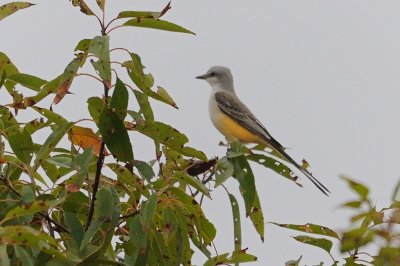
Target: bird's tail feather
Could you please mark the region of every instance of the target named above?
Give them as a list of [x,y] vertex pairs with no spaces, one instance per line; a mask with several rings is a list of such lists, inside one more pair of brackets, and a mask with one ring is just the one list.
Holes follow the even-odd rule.
[[324,194],[328,196],[329,193],[331,193],[328,188],[327,188],[318,180],[308,171],[301,166],[292,158],[280,147],[282,145],[274,145],[273,141],[272,143],[270,142],[276,151],[282,155],[288,162],[292,164],[304,174],[320,191]]

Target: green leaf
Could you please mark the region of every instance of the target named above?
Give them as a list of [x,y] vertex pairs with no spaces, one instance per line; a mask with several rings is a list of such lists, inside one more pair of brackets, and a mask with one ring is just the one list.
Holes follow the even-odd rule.
[[210,192],[209,191],[205,185],[198,179],[197,178],[181,172],[175,172],[175,177],[176,179],[184,181],[186,184],[191,186],[205,195],[210,198],[211,198]]
[[106,105],[104,101],[101,98],[97,97],[90,97],[87,101],[88,105],[88,109],[91,116],[96,123],[97,124],[98,124],[100,117],[101,114],[103,110]]
[[29,165],[34,151],[34,147],[32,139],[30,134],[25,128],[21,128],[18,126],[12,126],[14,127],[9,127],[4,131],[6,132],[8,137],[8,141],[14,153],[18,158],[19,159],[26,164]]
[[326,227],[319,225],[308,223],[303,225],[289,224],[284,224],[274,223],[272,222],[270,223],[281,227],[299,231],[308,233],[332,237],[338,239],[340,239],[339,238],[338,234],[334,231]]
[[85,233],[80,246],[80,251],[82,251],[85,249],[89,242],[95,234],[99,231],[100,227],[104,224],[104,221],[96,219],[92,221],[89,227]]
[[150,18],[157,19],[164,15],[171,7],[169,2],[163,9],[163,10],[159,12],[147,11],[123,11],[119,13],[118,18],[133,18],[131,17],[138,18]]
[[156,29],[160,30],[176,32],[187,33],[195,35],[194,33],[180,26],[170,22],[162,20],[157,20],[150,18],[143,18],[139,19],[135,18],[130,20],[129,20],[122,25],[125,26],[130,26],[148,28]]
[[69,212],[65,211],[63,217],[64,217],[64,221],[71,234],[71,236],[74,240],[78,247],[80,247],[82,241],[84,236],[84,229],[81,223],[77,217],[76,214]]
[[246,156],[247,159],[258,163],[259,164],[264,166],[274,171],[280,175],[292,181],[297,185],[301,187],[303,186],[301,184],[297,182],[298,178],[290,168],[284,164],[270,157],[260,154],[253,154],[251,155]]
[[256,194],[254,205],[251,209],[249,216],[254,226],[260,237],[262,242],[264,242],[264,226],[265,228],[264,218],[258,194]]
[[81,58],[74,58],[67,66],[64,71],[59,82],[59,84],[57,84],[56,95],[53,101],[54,104],[58,104],[64,97],[67,94],[72,83],[77,74],[77,72],[79,68],[83,63]]
[[17,257],[24,266],[34,266],[32,259],[28,253],[21,247],[16,245],[14,245],[14,250]]
[[42,87],[40,91],[34,96],[25,98],[24,103],[26,107],[35,105],[36,104],[45,98],[49,95],[56,92],[59,87],[61,81],[63,77],[63,74],[50,81]]
[[154,115],[150,104],[148,98],[147,94],[141,92],[137,90],[133,90],[135,96],[140,107],[140,111],[143,115],[145,119],[145,120],[150,122],[154,121]]
[[77,171],[77,175],[74,184],[75,184],[79,187],[81,187],[84,181],[88,174],[89,170],[89,165],[92,161],[93,157],[93,147],[89,148],[85,149],[83,153],[76,156],[77,157],[73,160],[72,161],[72,168],[73,168]]
[[123,82],[118,78],[117,79],[115,89],[112,96],[110,104],[110,107],[119,118],[122,122],[125,118],[127,114],[127,110],[129,98],[128,91]]
[[152,178],[156,175],[155,174],[151,166],[145,162],[136,160],[134,162],[134,166],[138,169],[139,173],[141,176],[141,177],[145,179],[150,183]]
[[72,159],[70,157],[60,156],[54,156],[45,160],[47,161],[47,162],[59,167],[66,168],[71,168],[72,164]]
[[234,167],[234,171],[235,177],[238,181],[240,185],[240,190],[242,194],[245,203],[246,211],[246,216],[248,216],[251,210],[254,205],[256,194],[256,190],[254,176],[251,169],[249,163],[243,155],[238,157],[232,158],[231,161]]
[[302,257],[301,255],[299,258],[300,259],[295,260],[291,260],[286,262],[285,265],[286,266],[300,266],[299,262],[300,264]]
[[56,200],[48,201],[38,200],[31,203],[27,203],[22,205],[23,206],[18,206],[8,212],[0,224],[2,224],[6,221],[19,217],[26,215],[33,214],[39,212],[44,211],[52,207],[59,205],[65,201],[65,198],[60,198]]
[[202,160],[206,161],[207,159],[203,153],[195,150],[193,148],[185,147],[184,146],[188,141],[187,137],[174,128],[164,123],[155,121],[151,122],[146,120],[146,122],[138,124],[133,129],[147,136],[155,141],[164,145],[187,156],[194,156]]
[[369,190],[365,185],[358,183],[354,181],[349,178],[342,176],[342,179],[344,179],[352,190],[358,194],[361,198],[362,199],[367,199],[368,193],[369,195]]
[[10,262],[7,251],[7,246],[5,245],[1,245],[0,248],[0,265],[5,266],[10,266]]
[[148,240],[147,234],[142,225],[141,220],[141,216],[137,215],[127,221],[127,225],[129,226],[129,246],[133,248],[132,249],[135,254],[132,255],[133,259],[136,263],[141,262],[140,266],[141,265],[146,265],[147,258],[148,254],[147,249],[147,238]]
[[249,254],[246,253],[246,250],[240,250],[233,252],[233,253],[231,257],[227,262],[230,263],[235,263],[237,266],[239,263],[252,262],[257,261],[257,257],[253,255]]
[[0,7],[0,21],[5,18],[22,9],[24,9],[34,5],[34,4],[26,2],[12,2],[1,6]]
[[15,91],[14,90],[15,82],[11,81],[4,80],[8,76],[19,73],[18,69],[16,67],[12,62],[8,56],[1,52],[0,53],[0,75],[2,80],[0,86],[1,84],[2,86],[4,81],[4,85],[8,91],[10,94]]
[[147,230],[152,226],[152,225],[156,210],[158,198],[157,194],[152,194],[148,200],[147,202],[143,203],[144,205],[142,206],[140,218],[141,218],[141,223],[144,229]]
[[308,236],[303,235],[301,236],[292,237],[296,240],[302,243],[315,246],[320,248],[324,250],[328,253],[330,254],[331,249],[333,244],[332,245],[332,241],[322,238],[316,238]]
[[367,228],[363,227],[359,228],[357,228],[343,233],[343,235],[341,241],[341,252],[344,252],[353,250],[360,247],[364,246],[372,241],[374,237],[375,233]]
[[229,198],[231,206],[234,229],[234,250],[237,251],[241,250],[242,246],[242,239],[241,226],[240,211],[238,203],[234,195],[228,193]]
[[204,263],[203,266],[215,266],[219,265],[224,264],[227,262],[229,253],[223,253],[225,254],[218,255],[212,258],[211,258]]
[[39,91],[43,85],[44,85],[49,82],[47,81],[32,75],[21,73],[16,73],[18,74],[14,74],[7,77],[7,80],[10,80],[19,84],[27,88],[31,89],[35,91]]
[[157,86],[158,89],[157,90],[156,94],[160,97],[161,101],[170,105],[177,109],[178,109],[177,105],[176,104],[172,98],[168,93],[163,87]]
[[47,109],[38,107],[32,107],[32,109],[33,109],[45,117],[50,121],[58,125],[64,125],[68,123],[68,121],[60,115],[59,114]]
[[43,161],[46,160],[64,135],[66,135],[68,131],[73,124],[74,123],[67,123],[54,129],[54,130],[46,140],[44,144],[41,147],[36,157],[33,168],[35,170],[37,170]]
[[119,119],[118,115],[113,112],[110,108],[106,107],[103,110],[99,120],[99,128],[104,141],[110,151],[117,160],[125,162],[133,162],[133,155],[132,146],[127,131],[123,122]]
[[233,176],[234,170],[233,164],[232,164],[230,160],[229,160],[225,157],[224,157],[219,160],[218,159],[217,168],[218,170],[216,174],[215,188],[219,186],[225,182],[229,177]]
[[97,36],[90,42],[89,52],[96,56],[99,60],[97,61],[93,61],[91,62],[98,74],[105,82],[110,89],[111,85],[111,66],[110,62],[109,41],[109,36]]
[[111,191],[108,189],[104,188],[100,190],[99,190],[97,194],[96,195],[96,200],[95,205],[94,218],[104,221],[108,221],[112,218],[114,205],[114,200]]

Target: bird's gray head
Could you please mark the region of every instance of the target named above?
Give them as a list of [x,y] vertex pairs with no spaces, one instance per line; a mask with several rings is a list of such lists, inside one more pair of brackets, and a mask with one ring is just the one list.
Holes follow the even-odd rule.
[[206,74],[199,76],[195,77],[198,79],[203,79],[207,81],[212,87],[213,89],[218,90],[227,90],[232,91],[234,90],[233,81],[233,77],[229,68],[221,66],[213,66],[208,70]]

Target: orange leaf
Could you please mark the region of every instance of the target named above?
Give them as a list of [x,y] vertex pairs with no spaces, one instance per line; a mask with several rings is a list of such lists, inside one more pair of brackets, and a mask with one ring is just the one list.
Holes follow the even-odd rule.
[[81,147],[84,149],[88,148],[93,147],[94,151],[95,154],[99,155],[100,151],[101,143],[101,139],[95,134],[91,128],[80,127],[78,126],[73,126],[70,130],[68,134],[69,139],[72,143]]
[[67,80],[61,84],[58,88],[56,94],[56,95],[53,101],[54,104],[58,104],[63,98],[67,93],[69,88],[70,88],[71,82],[71,80]]
[[4,158],[2,157],[0,157],[0,164],[2,164],[6,162]]

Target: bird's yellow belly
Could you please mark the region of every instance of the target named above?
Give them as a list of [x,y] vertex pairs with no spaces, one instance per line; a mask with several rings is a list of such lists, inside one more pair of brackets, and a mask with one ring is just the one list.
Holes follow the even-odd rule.
[[233,141],[238,141],[244,143],[259,143],[262,141],[261,138],[251,132],[230,118],[226,115],[222,113],[220,113],[213,121],[216,127],[228,140]]

